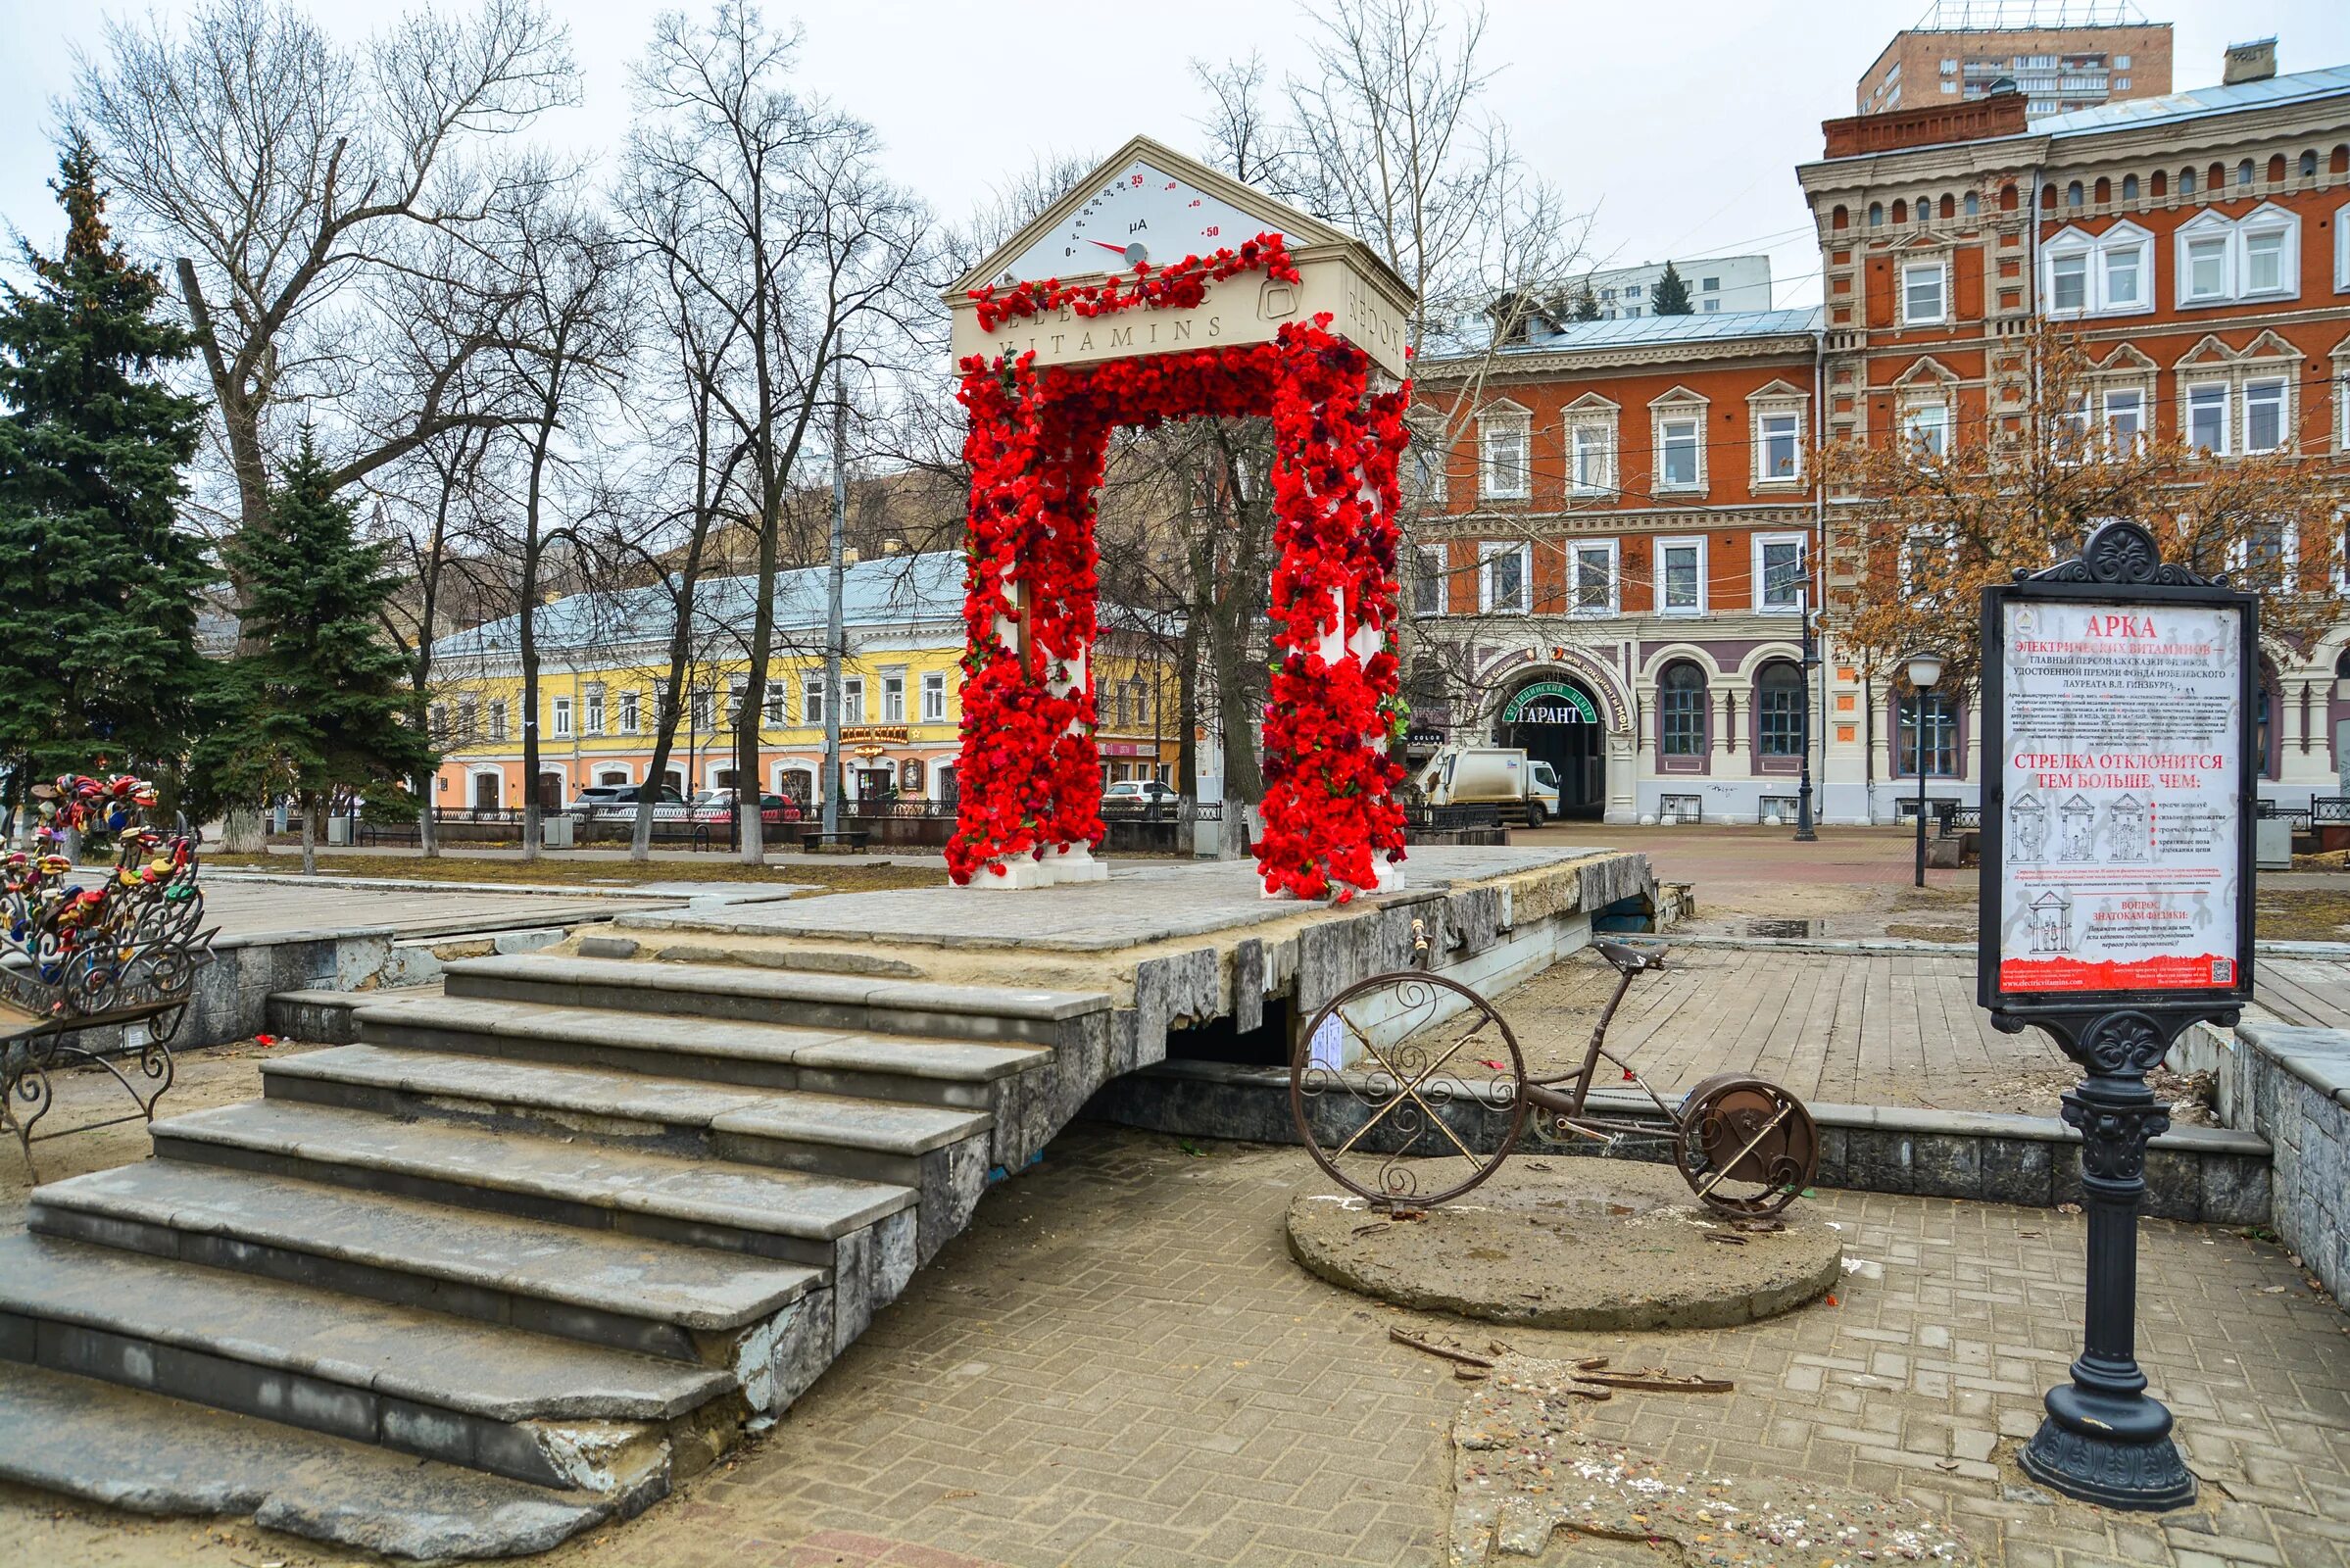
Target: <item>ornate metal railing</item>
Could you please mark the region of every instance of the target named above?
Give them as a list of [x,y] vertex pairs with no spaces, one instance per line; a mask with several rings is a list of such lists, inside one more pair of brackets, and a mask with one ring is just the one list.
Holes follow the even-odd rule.
[[[169,1045],[192,997],[197,973],[210,959],[214,929],[205,928],[195,830],[167,834],[144,824],[157,793],[148,782],[122,775],[102,779],[69,775],[33,791],[41,817],[36,854],[13,853],[0,861],[0,1126],[16,1134],[29,1167],[31,1142],[137,1118],[152,1120],[155,1104],[172,1082],[174,1066]],[[110,1071],[137,1107],[122,1115],[45,1134],[32,1130],[55,1103],[51,1071],[70,1061]],[[73,835],[113,834],[118,852],[113,867],[78,870],[62,849]],[[134,1077],[109,1054],[81,1043],[87,1031],[122,1027],[122,1054],[135,1051]]]

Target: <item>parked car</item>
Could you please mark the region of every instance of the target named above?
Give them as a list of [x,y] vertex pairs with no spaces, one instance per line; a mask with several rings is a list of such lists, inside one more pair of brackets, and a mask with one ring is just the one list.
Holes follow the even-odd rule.
[[[730,787],[698,791],[690,808],[691,820],[700,823],[722,824],[728,821],[735,807],[737,792]],[[763,792],[760,797],[761,820],[765,826],[780,826],[799,821],[804,813],[800,804],[787,796]]]
[[1170,784],[1152,779],[1115,781],[1103,790],[1103,804],[1126,803],[1171,806],[1181,797]]
[[[566,809],[566,814],[582,821],[633,820],[645,791],[652,786],[599,784],[583,788]],[[686,803],[680,791],[673,785],[661,785],[655,796],[654,814],[656,820],[680,820],[686,816]]]

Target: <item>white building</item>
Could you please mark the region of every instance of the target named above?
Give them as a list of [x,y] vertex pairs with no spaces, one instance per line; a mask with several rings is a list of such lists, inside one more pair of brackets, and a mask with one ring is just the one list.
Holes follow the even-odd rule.
[[[1693,314],[1713,314],[1761,312],[1773,309],[1769,256],[1753,255],[1691,260],[1670,260],[1689,286]],[[1566,281],[1561,297],[1570,309],[1588,284],[1598,305],[1601,318],[1610,319],[1651,316],[1655,285],[1663,278],[1667,262],[1596,270]]]

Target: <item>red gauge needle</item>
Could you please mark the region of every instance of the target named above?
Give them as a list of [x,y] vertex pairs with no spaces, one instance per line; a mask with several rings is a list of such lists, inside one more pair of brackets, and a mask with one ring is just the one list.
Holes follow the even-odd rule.
[[1101,241],[1097,239],[1089,239],[1088,242],[1113,251],[1123,255],[1127,247],[1116,243]]

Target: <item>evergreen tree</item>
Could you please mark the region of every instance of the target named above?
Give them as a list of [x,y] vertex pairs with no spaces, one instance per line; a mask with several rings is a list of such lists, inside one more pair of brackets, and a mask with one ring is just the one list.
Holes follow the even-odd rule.
[[1587,281],[1573,299],[1570,312],[1570,319],[1577,321],[1591,321],[1600,319],[1601,316],[1598,300],[1591,284]]
[[299,450],[274,490],[263,524],[240,531],[222,553],[247,593],[242,627],[251,652],[232,661],[223,670],[217,727],[198,748],[198,761],[229,800],[247,802],[290,792],[302,806],[304,871],[316,871],[317,823],[339,791],[360,791],[379,799],[408,799],[407,780],[432,767],[436,760],[426,735],[406,721],[411,706],[402,653],[379,636],[382,609],[397,587],[382,547],[359,539],[353,506],[336,498],[329,472],[305,430]]
[[1688,282],[1679,273],[1675,265],[1668,261],[1666,270],[1651,292],[1651,313],[1656,316],[1683,316],[1694,314]]
[[109,236],[94,149],[76,133],[64,145],[53,184],[69,222],[62,253],[50,258],[24,244],[30,287],[6,285],[0,303],[0,764],[8,768],[7,806],[22,808],[27,784],[68,770],[175,770],[187,744],[195,697],[208,676],[193,648],[198,594],[209,578],[201,542],[173,525],[184,487],[179,471],[197,450],[203,405],[164,386],[159,373],[193,348],[185,330],[153,315],[163,290],[155,272],[132,264]]

